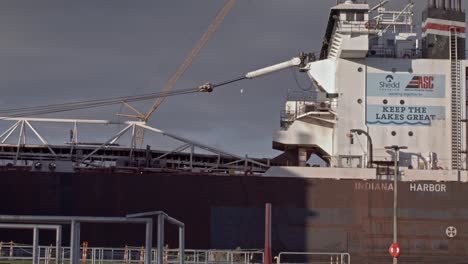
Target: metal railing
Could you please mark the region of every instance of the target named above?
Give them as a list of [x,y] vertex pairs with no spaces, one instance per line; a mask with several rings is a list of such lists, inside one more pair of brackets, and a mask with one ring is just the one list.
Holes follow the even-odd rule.
[[372,47],[371,47],[367,55],[369,57],[393,58],[422,58],[422,49],[409,49],[399,50],[398,53],[394,47],[384,47],[374,46]]
[[327,264],[350,264],[351,260],[351,257],[349,253],[323,253],[301,252],[281,252],[276,259],[277,264],[303,264],[307,263],[322,264],[320,263]]
[[[259,264],[263,263],[264,257],[263,251],[257,250],[201,250],[185,249],[185,263],[192,264]],[[80,257],[81,263],[96,264],[125,263],[127,264],[138,263],[144,263],[144,247],[131,247],[127,246],[123,248],[103,247],[96,247],[80,248]],[[331,253],[295,252],[280,252],[275,258],[276,264],[303,264],[307,263],[320,264],[350,264],[351,258],[350,253],[339,252]],[[7,261],[12,262],[17,261],[21,262],[32,260],[33,245],[24,245],[6,242],[0,247],[0,262]],[[52,244],[51,246],[39,246],[39,257],[40,263],[49,264],[55,264],[56,249]],[[178,249],[171,249],[165,248],[163,254],[164,264],[174,264],[180,262],[180,255]],[[62,247],[61,254],[62,263],[68,263],[70,260],[70,247]],[[151,250],[151,263],[156,263],[157,257],[157,249]]]
[[[192,264],[258,264],[263,263],[263,252],[256,250],[196,250],[188,249],[184,251],[185,253],[185,263]],[[80,257],[81,263],[101,264],[114,263],[144,263],[144,247],[129,247],[127,246],[123,248],[101,247],[96,247],[80,248]],[[0,247],[0,261],[27,261],[32,260],[33,250],[33,245],[10,244],[9,242]],[[56,252],[55,246],[39,246],[39,257],[40,263],[49,264],[55,264]],[[165,264],[173,264],[180,263],[180,258],[179,249],[164,249],[163,258]],[[61,254],[62,263],[68,263],[70,260],[70,247],[62,247]],[[157,263],[157,250],[152,248],[151,255],[151,263]]]
[[369,21],[337,21],[336,26],[336,32],[372,32],[377,30],[377,26],[375,22]]
[[323,112],[324,115],[331,110],[336,109],[337,105],[337,101],[331,101],[327,100],[325,101],[297,101],[297,105],[294,110],[285,110],[281,111],[280,116],[280,122],[282,128],[287,129],[289,125],[299,117],[307,113],[316,112]]

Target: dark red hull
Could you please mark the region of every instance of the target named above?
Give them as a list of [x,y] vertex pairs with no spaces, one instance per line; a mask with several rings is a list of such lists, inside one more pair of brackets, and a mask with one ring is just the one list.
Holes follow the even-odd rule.
[[[272,244],[275,252],[285,251],[350,252],[354,263],[387,263],[391,261],[387,251],[392,240],[393,184],[385,181],[374,181],[234,176],[222,176],[191,174],[119,174],[107,172],[97,173],[40,173],[7,171],[0,174],[2,200],[0,214],[117,216],[146,211],[162,210],[186,224],[186,248],[263,248],[264,204],[268,202],[273,203]],[[402,248],[401,263],[468,263],[468,184],[459,182],[446,183],[426,182],[417,183],[401,182],[399,186],[399,242]],[[82,225],[82,240],[90,241],[90,246],[121,246],[125,244],[142,245],[144,240],[144,226]],[[31,241],[31,234],[22,232],[1,231],[0,240],[6,241],[13,240],[27,243]],[[177,246],[177,229],[169,226],[166,232],[166,241],[172,246]],[[457,237],[449,238],[445,231],[448,226],[457,227]],[[42,239],[52,239],[46,233]]]

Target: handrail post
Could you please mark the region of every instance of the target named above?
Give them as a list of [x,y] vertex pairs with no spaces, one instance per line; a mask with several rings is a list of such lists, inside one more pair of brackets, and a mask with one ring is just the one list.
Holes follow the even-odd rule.
[[152,259],[151,255],[152,245],[153,223],[152,219],[148,219],[146,223],[146,229],[145,254],[145,264],[151,264]]
[[164,223],[165,217],[163,214],[159,214],[157,218],[158,219],[157,234],[158,232],[157,243],[157,248],[158,252],[157,257],[157,264],[163,264],[163,260],[164,236]]
[[33,230],[33,248],[32,263],[35,264],[39,264],[39,253],[40,255],[39,246],[39,229],[36,227],[34,227]]

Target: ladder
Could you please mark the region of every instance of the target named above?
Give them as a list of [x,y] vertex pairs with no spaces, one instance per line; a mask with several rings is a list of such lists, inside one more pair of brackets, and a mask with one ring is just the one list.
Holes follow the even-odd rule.
[[451,164],[453,170],[461,170],[462,163],[461,161],[462,135],[461,114],[462,110],[461,93],[461,85],[460,80],[461,70],[460,61],[458,58],[458,29],[454,27],[450,29],[450,56],[451,78],[451,86],[452,90],[451,97],[451,125],[452,129],[451,134]]

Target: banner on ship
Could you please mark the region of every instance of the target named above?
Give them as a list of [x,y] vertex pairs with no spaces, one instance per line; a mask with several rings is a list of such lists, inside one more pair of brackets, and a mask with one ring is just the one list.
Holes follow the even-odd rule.
[[445,98],[445,75],[414,74],[392,73],[369,73],[367,76],[367,96],[382,97],[410,97],[433,98]]
[[445,119],[445,107],[441,106],[413,106],[407,105],[403,106],[399,105],[367,105],[367,125],[403,125],[426,126],[431,125],[433,120],[441,119]]

